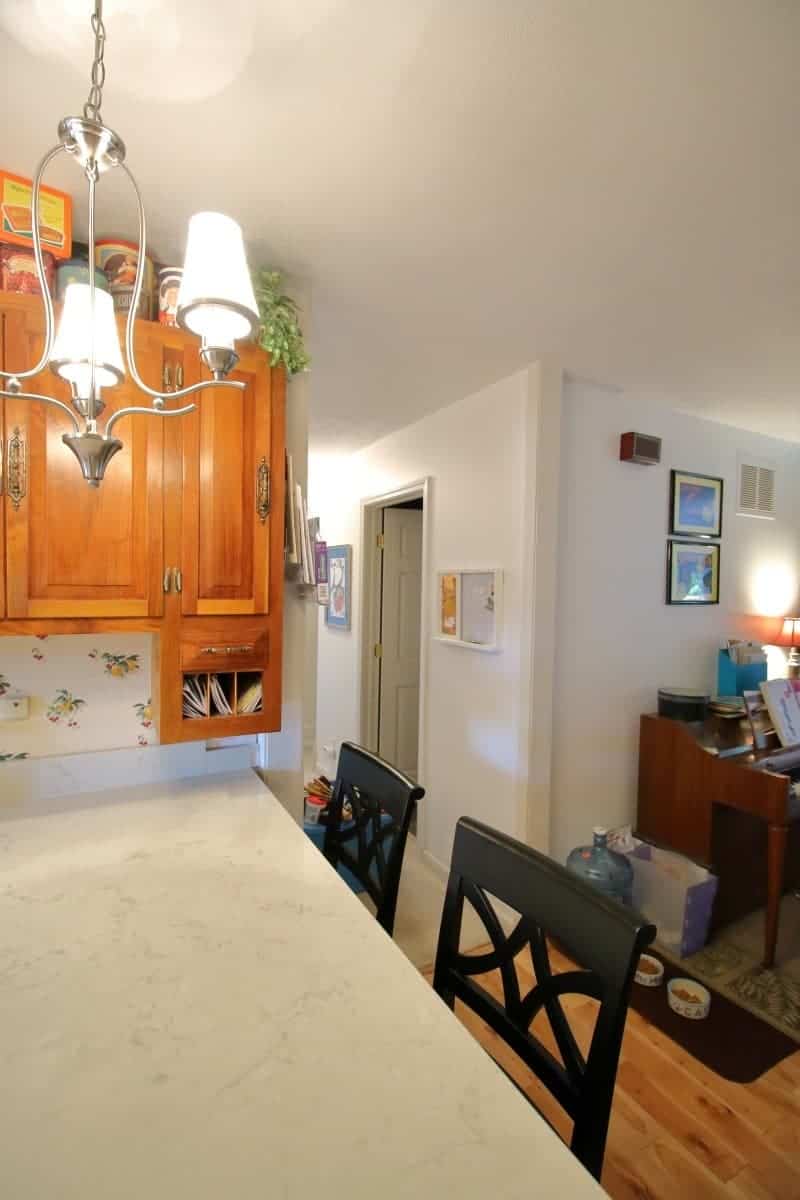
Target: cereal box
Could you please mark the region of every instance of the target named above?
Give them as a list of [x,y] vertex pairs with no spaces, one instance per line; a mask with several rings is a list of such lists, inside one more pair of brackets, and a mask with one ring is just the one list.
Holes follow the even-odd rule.
[[[32,181],[0,169],[0,241],[32,248]],[[72,198],[67,194],[48,187],[42,187],[40,202],[40,231],[42,246],[58,259],[68,259],[72,254]]]

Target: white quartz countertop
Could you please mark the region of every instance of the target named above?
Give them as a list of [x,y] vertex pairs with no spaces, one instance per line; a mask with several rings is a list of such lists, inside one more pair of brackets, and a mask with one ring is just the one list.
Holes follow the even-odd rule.
[[307,1200],[364,1200],[603,1196],[600,1189],[455,1019],[253,773],[240,773],[59,801],[60,811],[25,813],[0,809],[0,1189],[9,1200]]

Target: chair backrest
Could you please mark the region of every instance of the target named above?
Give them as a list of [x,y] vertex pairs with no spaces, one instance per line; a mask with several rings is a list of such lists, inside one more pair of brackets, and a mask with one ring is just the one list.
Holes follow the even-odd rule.
[[[424,795],[424,790],[384,760],[361,747],[346,742],[341,745],[336,777],[328,812],[328,823],[323,847],[325,855],[335,867],[342,863],[360,881],[376,906],[376,919],[391,936],[393,930],[402,866],[409,828],[417,803]],[[341,814],[345,801],[351,804],[352,818],[345,820]]]
[[[434,988],[452,1008],[457,997],[492,1027],[539,1078],[573,1120],[571,1150],[598,1180],[601,1172],[618,1063],[630,992],[640,953],[654,938],[657,930],[632,909],[608,899],[554,861],[519,842],[471,819],[462,818],[457,826],[434,971]],[[583,994],[601,1002],[587,1058],[582,1055],[559,998],[570,993]],[[484,925],[493,948],[489,954],[465,955],[458,951],[464,900],[471,902]],[[528,946],[536,979],[535,986],[523,997],[513,959]],[[554,938],[581,970],[552,973],[546,937]],[[544,1007],[562,1062],[531,1032],[531,1023]],[[500,1003],[473,977],[495,969],[500,971],[504,1001]],[[487,892],[520,915],[512,932],[506,935]]]

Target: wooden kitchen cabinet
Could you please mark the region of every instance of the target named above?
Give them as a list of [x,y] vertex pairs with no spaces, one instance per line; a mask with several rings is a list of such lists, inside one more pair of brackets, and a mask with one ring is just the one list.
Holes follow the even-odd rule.
[[[161,743],[277,730],[280,726],[282,629],[285,377],[258,347],[245,347],[233,376],[247,384],[241,393],[222,388],[198,394],[196,412],[176,419],[142,415],[124,418],[116,428],[124,447],[110,462],[100,488],[89,488],[61,435],[70,428],[66,416],[50,406],[18,398],[0,398],[3,476],[0,500],[0,634],[46,634],[133,630],[154,632],[153,707]],[[137,321],[136,347],[138,370],[149,385],[171,392],[202,378],[197,340],[180,330]],[[41,352],[44,322],[39,298],[0,293],[0,352],[5,369],[25,369]],[[183,713],[183,688],[186,675],[204,676],[209,706],[200,719]],[[102,396],[107,404],[99,425],[117,408],[147,402],[128,379]],[[68,387],[47,369],[25,386],[68,402]],[[235,708],[260,679],[263,698],[257,711],[240,713]],[[225,714],[212,700],[211,676],[217,676],[233,711]]]
[[[263,370],[263,353],[246,348],[231,379],[246,383],[242,392],[221,388],[200,393],[196,411],[182,422],[182,539],[180,561],[182,572],[182,612],[187,615],[260,614],[269,613],[271,446],[271,372]],[[210,377],[203,368],[202,377]]]
[[[117,428],[125,446],[113,459],[101,487],[94,489],[85,484],[75,457],[60,438],[71,429],[67,415],[46,404],[6,397],[4,435],[5,455],[6,613],[9,618],[138,617],[160,615],[164,608],[161,589],[163,421],[157,417],[125,417]],[[22,369],[35,362],[42,350],[44,322],[39,306],[4,310],[4,370]],[[155,337],[140,337],[138,359],[143,378],[152,385],[160,376],[160,349]],[[104,393],[103,423],[115,409],[142,401],[128,380]],[[69,388],[48,369],[28,382],[31,390],[69,402]]]

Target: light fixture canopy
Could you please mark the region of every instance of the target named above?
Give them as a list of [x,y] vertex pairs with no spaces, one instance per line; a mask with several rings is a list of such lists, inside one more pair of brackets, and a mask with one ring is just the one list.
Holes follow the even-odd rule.
[[[102,91],[105,80],[104,50],[106,37],[101,0],[94,0],[91,24],[95,39],[90,92],[81,116],[63,117],[58,126],[59,143],[44,156],[35,173],[32,189],[32,243],[45,314],[45,345],[39,362],[22,372],[0,371],[0,380],[6,381],[0,394],[43,402],[64,412],[73,426],[62,440],[77,458],[86,481],[98,487],[110,459],[122,449],[122,442],[111,433],[118,420],[131,414],[176,416],[193,411],[193,402],[176,408],[166,406],[211,386],[244,389],[244,383],[225,379],[238,360],[235,342],[254,336],[260,323],[239,225],[220,213],[199,213],[190,221],[185,271],[179,298],[179,323],[202,338],[201,356],[214,377],[169,393],[156,391],[142,380],[136,364],[134,348],[135,317],[141,294],[146,256],[146,218],[138,186],[126,163],[125,144],[116,132],[103,124],[101,113]],[[89,283],[69,285],[56,333],[53,304],[45,277],[40,234],[41,183],[47,166],[61,152],[72,156],[82,169],[88,186],[88,231]],[[124,358],[120,348],[112,297],[95,285],[95,188],[101,175],[119,167],[133,186],[138,210],[138,266],[126,325]],[[131,379],[149,403],[117,409],[101,433],[96,420],[104,407],[100,390],[117,385],[125,376],[126,360]],[[39,374],[47,366],[70,384],[72,407],[55,398],[25,390],[23,382]]]

